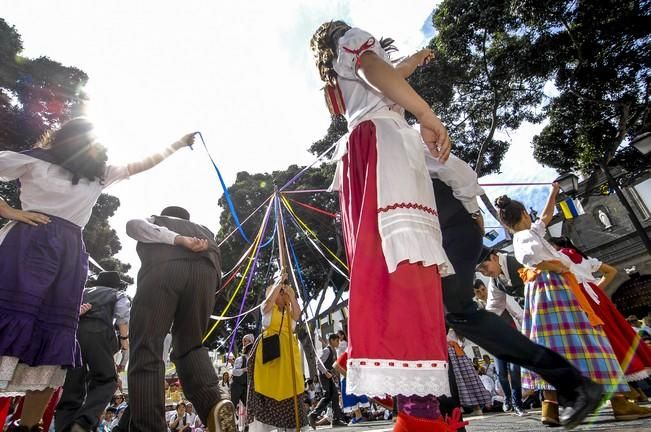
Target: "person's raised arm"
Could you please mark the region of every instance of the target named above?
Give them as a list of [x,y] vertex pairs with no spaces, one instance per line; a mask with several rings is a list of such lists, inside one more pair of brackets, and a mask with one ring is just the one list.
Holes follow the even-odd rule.
[[288,285],[286,285],[284,290],[284,294],[288,297],[290,306],[291,313],[291,317],[294,321],[298,321],[300,317],[301,313],[301,309],[296,297],[294,290]]
[[192,145],[194,142],[194,138],[197,132],[193,132],[184,136],[174,143],[161,151],[148,156],[142,160],[130,163],[127,166],[130,176],[134,175],[150,169],[154,167],[180,149]]
[[547,202],[541,216],[541,219],[546,227],[551,220],[553,216],[556,202],[556,198],[560,189],[559,183],[553,183]]
[[419,51],[412,55],[405,58],[396,65],[395,68],[400,74],[405,79],[412,75],[415,70],[419,66],[426,64],[433,58],[433,54],[432,50],[426,48]]
[[607,264],[602,263],[600,267],[598,271],[602,273],[601,279],[597,282],[597,286],[603,290],[612,282],[618,273],[617,269]]
[[368,51],[361,54],[357,71],[360,78],[390,99],[415,115],[421,127],[421,134],[425,143],[434,157],[438,158],[442,161],[447,160],[450,152],[451,146],[446,129],[427,103],[423,100],[396,69],[373,52]]
[[287,276],[283,271],[279,280],[275,284],[269,291],[263,303],[262,309],[263,313],[268,313],[272,310],[275,303],[276,299],[284,285],[283,283]]

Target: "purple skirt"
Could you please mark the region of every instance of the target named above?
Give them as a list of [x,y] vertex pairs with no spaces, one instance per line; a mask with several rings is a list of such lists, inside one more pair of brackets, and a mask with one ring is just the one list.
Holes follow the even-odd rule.
[[30,366],[53,365],[68,367],[77,367],[81,365],[81,355],[76,335],[79,318],[79,309],[88,270],[88,258],[83,241],[81,227],[63,219],[50,216],[52,223],[35,226],[19,223],[14,226],[0,245],[0,356],[11,356]]

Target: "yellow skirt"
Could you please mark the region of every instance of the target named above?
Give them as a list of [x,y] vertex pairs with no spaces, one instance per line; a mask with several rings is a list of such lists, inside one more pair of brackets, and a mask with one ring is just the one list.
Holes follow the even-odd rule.
[[[302,359],[300,352],[297,337],[293,334],[289,334],[285,328],[280,334],[280,357],[269,362],[263,364],[262,345],[261,341],[257,345],[255,355],[255,367],[254,371],[255,391],[266,397],[281,401],[292,397],[296,394],[301,394],[304,390]],[[267,337],[278,332],[266,330],[263,333],[263,337]],[[292,355],[294,360],[293,363],[294,368],[292,371]],[[295,376],[292,380],[292,372]]]

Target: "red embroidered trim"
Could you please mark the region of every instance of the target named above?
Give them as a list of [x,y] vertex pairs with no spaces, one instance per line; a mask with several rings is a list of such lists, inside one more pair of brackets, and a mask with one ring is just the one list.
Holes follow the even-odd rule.
[[394,210],[398,208],[403,208],[420,210],[431,214],[438,217],[438,213],[436,210],[421,204],[411,203],[406,203],[397,203],[389,205],[385,207],[379,208],[377,211],[378,213],[387,212],[391,210]]

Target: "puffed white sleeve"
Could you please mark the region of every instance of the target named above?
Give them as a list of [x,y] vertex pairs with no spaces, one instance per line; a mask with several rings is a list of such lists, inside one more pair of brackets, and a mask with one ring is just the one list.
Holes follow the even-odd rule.
[[31,166],[37,159],[23,154],[11,151],[0,151],[0,181],[11,181],[19,178],[29,172]]
[[544,257],[548,255],[548,253],[539,239],[545,235],[546,227],[542,219],[532,223],[530,230],[521,231],[515,234],[513,240],[514,256],[522,265],[529,267],[533,267],[545,260]]
[[128,179],[130,176],[127,166],[123,166],[109,165],[106,170],[105,176],[102,187],[105,188],[109,186],[122,180]]
[[469,213],[475,213],[481,211],[476,198],[485,192],[478,182],[477,174],[466,162],[451,154],[446,163],[441,163],[438,159],[434,158],[427,147],[423,146],[425,157],[427,167],[431,178],[436,178],[440,180],[452,189],[454,197],[460,201]]
[[349,79],[358,79],[357,70],[359,66],[359,60],[362,54],[370,51],[376,54],[387,62],[388,57],[385,51],[380,45],[379,40],[367,32],[358,28],[351,28],[339,39],[337,49],[337,57],[333,63],[333,67],[336,73],[341,77]]
[[585,259],[586,263],[589,268],[591,273],[595,273],[598,272],[603,263],[603,262],[597,259],[598,258],[588,257],[589,258]]

